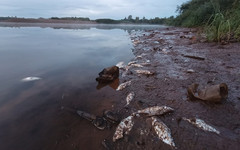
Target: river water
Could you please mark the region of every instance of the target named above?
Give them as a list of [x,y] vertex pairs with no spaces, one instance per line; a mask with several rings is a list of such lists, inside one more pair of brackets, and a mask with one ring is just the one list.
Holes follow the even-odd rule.
[[[93,127],[89,127],[90,123],[74,114],[74,112],[66,112],[65,108],[73,110],[79,109],[100,115],[103,109],[110,109],[113,107],[115,98],[118,95],[113,87],[107,86],[100,88],[95,79],[103,68],[115,65],[121,61],[127,63],[134,57],[132,52],[133,46],[130,39],[129,33],[133,30],[140,30],[156,28],[160,28],[162,26],[111,26],[107,25],[61,26],[42,27],[21,25],[5,25],[0,28],[0,149],[4,150],[63,149],[97,149],[103,136],[98,130]],[[40,80],[29,82],[21,82],[22,79],[30,76],[42,78]]]

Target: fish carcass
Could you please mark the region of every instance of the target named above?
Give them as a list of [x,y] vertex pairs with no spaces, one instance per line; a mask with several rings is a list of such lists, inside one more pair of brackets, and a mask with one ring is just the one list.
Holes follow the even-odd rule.
[[171,146],[171,147],[175,147],[175,144],[171,135],[171,132],[169,128],[159,119],[155,117],[152,117],[152,125],[155,131],[158,136],[159,139],[161,140],[165,143]]
[[39,77],[27,77],[25,78],[24,78],[20,81],[24,82],[27,82],[39,80],[42,78]]
[[128,66],[132,66],[130,65],[135,64],[138,62],[136,61],[132,61],[128,63]]
[[90,114],[86,112],[78,110],[77,109],[77,114],[83,118],[89,121],[92,121],[96,119],[96,116],[92,114]]
[[140,64],[131,64],[130,67],[136,67],[141,68],[144,67]]
[[126,81],[128,82],[125,82],[119,85],[117,89],[115,90],[117,91],[122,90],[128,86],[131,85],[131,81]]
[[134,124],[133,119],[133,115],[131,115],[121,121],[117,127],[113,137],[113,142],[114,142],[119,139],[123,137],[123,134],[129,134]]
[[136,73],[140,74],[149,75],[153,75],[155,73],[148,71],[150,70],[136,70],[135,69]]
[[172,112],[174,109],[170,107],[166,106],[152,106],[154,107],[150,107],[140,110],[139,110],[133,114],[147,114],[149,116],[153,116],[162,115],[169,112]]
[[130,92],[127,96],[126,98],[126,102],[127,102],[126,106],[130,104],[130,103],[133,99],[135,95],[135,93],[134,92]]
[[183,120],[187,121],[197,127],[205,131],[212,132],[219,134],[220,134],[220,131],[219,131],[213,127],[205,123],[205,121],[197,118],[191,119],[183,118]]

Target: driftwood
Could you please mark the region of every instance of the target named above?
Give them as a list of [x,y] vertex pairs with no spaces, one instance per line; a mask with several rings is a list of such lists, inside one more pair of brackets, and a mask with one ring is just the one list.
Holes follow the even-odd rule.
[[183,55],[181,56],[194,59],[201,60],[205,60],[205,58],[197,56],[187,55]]

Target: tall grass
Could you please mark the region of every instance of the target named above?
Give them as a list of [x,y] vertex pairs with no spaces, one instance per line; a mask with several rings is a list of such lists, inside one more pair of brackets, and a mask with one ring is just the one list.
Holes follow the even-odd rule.
[[236,39],[240,41],[240,1],[238,0],[191,0],[186,3],[185,3],[178,7],[178,9],[179,15],[173,20],[172,24],[177,26],[192,27],[203,27],[209,41],[228,42],[233,39]]
[[230,21],[229,19],[225,19],[224,15],[221,13],[217,13],[213,15],[213,20],[209,23],[205,25],[205,30],[207,37],[209,41],[217,41],[219,42],[224,41],[228,42],[230,39],[231,30]]

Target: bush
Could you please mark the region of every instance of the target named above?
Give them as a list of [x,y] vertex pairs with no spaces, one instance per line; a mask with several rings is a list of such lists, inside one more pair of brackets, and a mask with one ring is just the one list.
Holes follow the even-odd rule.
[[179,13],[179,15],[169,23],[167,24],[172,25],[187,27],[202,27],[204,28],[207,35],[207,38],[211,41],[216,41],[220,42],[221,40],[228,41],[232,38],[237,38],[239,41],[240,37],[240,1],[238,0],[192,0],[185,3],[180,6],[178,6],[177,10]]

